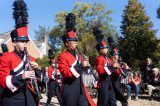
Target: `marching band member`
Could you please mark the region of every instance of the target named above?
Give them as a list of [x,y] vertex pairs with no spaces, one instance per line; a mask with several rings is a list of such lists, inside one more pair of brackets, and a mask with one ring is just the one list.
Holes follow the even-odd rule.
[[96,39],[98,43],[96,46],[97,52],[98,50],[99,55],[96,59],[95,66],[96,64],[96,69],[98,73],[100,78],[98,82],[98,95],[97,106],[116,106],[116,102],[114,90],[113,88],[111,76],[112,72],[110,68],[113,64],[111,59],[108,57],[109,47],[108,42],[104,41],[103,39],[103,35],[102,35],[100,30],[96,27],[93,30],[93,32],[96,37]]
[[60,88],[58,82],[58,77],[60,73],[58,69],[56,69],[56,66],[55,59],[51,59],[50,61],[50,65],[51,65],[48,69],[48,75],[49,79],[48,86],[48,96],[47,94],[48,98],[47,101],[47,105],[49,105],[51,101],[52,95],[57,96],[58,102],[59,100],[60,105],[62,105],[62,102],[60,94]]
[[114,87],[115,95],[117,100],[121,101],[122,106],[128,106],[127,100],[126,99],[123,94],[123,88],[122,90],[121,80],[124,75],[125,78],[125,74],[123,69],[121,65],[118,60],[119,60],[119,53],[117,48],[114,48],[111,53],[113,64],[113,70],[114,70],[112,74],[112,79],[114,80],[112,80]]
[[[0,57],[4,54],[8,52],[8,48],[6,44],[1,44],[1,48],[3,53],[0,53]],[[3,92],[3,90],[4,88],[0,86],[0,106],[1,106],[1,99]]]
[[62,94],[62,106],[95,106],[95,104],[91,98],[84,85],[83,86],[82,78],[82,74],[84,70],[84,67],[90,66],[88,60],[84,60],[82,61],[81,59],[75,51],[77,48],[77,42],[78,40],[76,36],[75,27],[75,18],[74,14],[70,13],[66,16],[66,26],[67,30],[65,34],[63,35],[62,39],[67,49],[67,50],[62,53],[58,56],[58,66],[63,77]]
[[[27,44],[28,40],[29,42],[28,33],[28,26],[27,28],[28,20],[28,15],[26,5],[23,0],[16,0],[13,5],[14,7],[14,13],[13,13],[16,23],[16,27],[11,33],[11,38],[13,43],[14,49],[14,51],[6,53],[0,58],[0,87],[1,85],[4,89],[2,99],[2,106],[36,106],[39,104],[39,100],[36,99],[37,96],[34,90],[29,82],[29,79],[33,79],[35,78],[35,74],[34,70],[25,70],[27,65],[27,60],[26,56],[24,52],[24,48],[26,48]],[[31,62],[30,63],[33,69],[35,69],[39,66],[38,65],[34,60],[33,58],[30,58]]]

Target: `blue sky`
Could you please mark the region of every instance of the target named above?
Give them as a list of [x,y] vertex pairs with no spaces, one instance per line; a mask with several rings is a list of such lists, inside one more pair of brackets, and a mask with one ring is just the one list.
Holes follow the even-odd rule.
[[[117,29],[120,34],[120,29],[119,27],[121,24],[123,12],[124,9],[127,4],[128,0],[25,0],[26,4],[29,9],[28,14],[29,12],[29,35],[33,38],[35,34],[34,31],[34,30],[38,30],[38,26],[41,25],[43,25],[51,28],[57,24],[54,20],[55,16],[55,14],[59,12],[60,11],[65,11],[69,12],[72,10],[75,3],[78,2],[92,3],[99,2],[105,5],[107,7],[105,8],[113,11],[113,13],[111,16],[113,21],[112,23]],[[0,33],[3,33],[12,30],[14,27],[14,22],[12,14],[13,13],[12,6],[14,0],[0,0]],[[145,7],[146,14],[150,17],[152,22],[153,22],[154,26],[153,28],[159,30],[157,33],[157,37],[159,37],[160,39],[160,19],[157,19],[156,16],[156,11],[158,7],[160,4],[160,0],[139,0]]]

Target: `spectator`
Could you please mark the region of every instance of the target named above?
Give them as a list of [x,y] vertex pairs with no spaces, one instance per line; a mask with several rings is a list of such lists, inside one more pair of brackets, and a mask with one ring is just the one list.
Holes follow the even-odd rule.
[[122,88],[122,92],[125,92],[126,90],[126,85],[129,84],[129,76],[132,72],[129,70],[127,70],[126,74],[126,78],[122,77],[121,82]]
[[122,69],[124,73],[124,74],[121,78],[121,83],[124,91],[124,89],[126,84],[128,84],[129,80],[128,82],[128,74],[129,76],[131,72],[132,74],[132,71],[129,66],[125,63],[123,63],[122,68]]
[[126,85],[127,94],[128,96],[128,100],[131,100],[131,89],[133,89],[135,93],[135,99],[138,100],[139,86],[140,82],[140,78],[137,72],[134,72],[134,75],[133,73],[129,75],[129,84]]
[[95,97],[93,96],[97,97],[97,93],[96,91],[96,94],[94,94],[95,92],[95,88],[97,90],[97,83],[98,81],[94,79],[90,82],[89,86],[90,92],[91,97]]
[[41,70],[41,77],[40,78],[41,82],[39,84],[40,89],[42,93],[46,92],[46,81],[44,80],[48,80],[46,78],[46,72],[45,67],[42,67]]
[[142,80],[143,83],[148,83],[150,77],[152,73],[152,69],[154,68],[154,65],[151,59],[152,58],[148,58],[147,57],[146,62],[142,68],[141,70]]
[[155,89],[160,90],[160,77],[158,68],[154,68],[153,71],[152,76],[150,78],[148,86],[147,86],[149,93],[150,99],[149,97],[150,102],[153,98],[153,93],[152,95],[153,90],[157,90]]
[[44,70],[44,75],[42,79],[42,80],[45,84],[45,90],[47,96],[48,88],[48,80],[49,82],[48,73],[48,67],[45,67]]

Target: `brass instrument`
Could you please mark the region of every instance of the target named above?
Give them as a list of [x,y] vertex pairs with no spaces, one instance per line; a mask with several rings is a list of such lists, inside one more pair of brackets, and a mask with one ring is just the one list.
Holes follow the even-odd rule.
[[[37,81],[36,77],[35,79],[30,79],[31,84],[36,93],[38,97],[39,98],[35,98],[38,100],[43,98],[42,97],[39,90],[37,82]],[[33,70],[31,64],[30,65],[30,60],[28,52],[26,46],[24,49],[25,55],[26,53],[27,64],[28,64],[26,68],[25,66],[25,71]]]

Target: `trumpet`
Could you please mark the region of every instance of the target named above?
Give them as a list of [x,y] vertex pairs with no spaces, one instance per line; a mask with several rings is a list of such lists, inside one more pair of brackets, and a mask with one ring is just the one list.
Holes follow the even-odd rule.
[[[35,91],[38,97],[36,98],[37,100],[42,99],[42,97],[39,90],[37,82],[37,81],[36,77],[35,79],[31,79],[31,81],[30,79],[31,85]],[[26,54],[27,64],[29,64],[25,67],[25,71],[33,70],[31,64],[30,65],[30,60],[28,52],[26,46],[24,49],[24,53]]]
[[[95,80],[98,80],[99,78],[93,70],[93,69],[90,64],[89,69],[90,69],[93,76],[94,76]],[[80,50],[76,44],[76,46],[77,50],[82,57],[82,61],[84,61],[85,57],[84,56]]]

